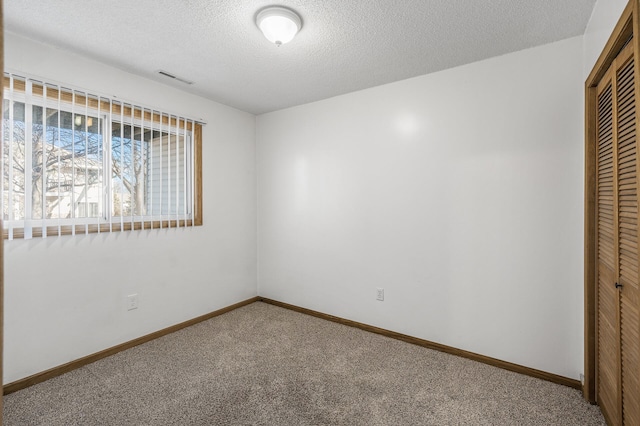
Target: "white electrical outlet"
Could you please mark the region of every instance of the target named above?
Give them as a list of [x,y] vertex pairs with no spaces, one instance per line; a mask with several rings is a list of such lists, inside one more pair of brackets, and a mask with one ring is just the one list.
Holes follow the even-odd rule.
[[133,310],[138,308],[138,295],[136,294],[132,294],[127,296],[126,301],[127,310]]
[[384,289],[382,288],[377,288],[376,291],[376,300],[380,301],[384,301]]

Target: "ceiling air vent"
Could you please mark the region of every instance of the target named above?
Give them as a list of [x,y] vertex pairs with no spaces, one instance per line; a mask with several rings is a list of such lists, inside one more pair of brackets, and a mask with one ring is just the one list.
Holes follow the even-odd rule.
[[194,82],[178,77],[168,72],[159,69],[158,74],[159,74],[174,80],[179,81],[185,84],[190,85],[194,84]]

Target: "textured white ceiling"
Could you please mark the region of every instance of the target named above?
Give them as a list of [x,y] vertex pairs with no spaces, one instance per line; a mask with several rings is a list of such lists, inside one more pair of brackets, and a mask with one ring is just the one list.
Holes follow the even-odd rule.
[[[6,30],[83,54],[123,69],[252,113],[258,114],[318,100],[386,83],[429,73],[582,34],[596,0],[275,0],[49,0],[4,0]],[[297,11],[303,19],[303,29],[293,41],[279,48],[267,41],[254,24],[256,11],[270,4],[285,5]],[[156,75],[161,68],[196,84],[189,86]]]

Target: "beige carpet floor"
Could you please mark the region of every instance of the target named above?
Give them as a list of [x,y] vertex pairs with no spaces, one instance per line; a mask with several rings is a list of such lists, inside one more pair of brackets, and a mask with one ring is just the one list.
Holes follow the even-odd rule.
[[258,302],[129,350],[5,397],[4,420],[6,426],[33,425],[446,425],[605,425],[598,408],[585,402],[577,390],[424,348]]

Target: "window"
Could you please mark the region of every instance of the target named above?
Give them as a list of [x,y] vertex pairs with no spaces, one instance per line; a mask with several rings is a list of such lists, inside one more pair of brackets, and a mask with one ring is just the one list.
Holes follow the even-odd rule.
[[2,107],[3,154],[1,164],[3,233],[5,238],[29,238],[37,236],[194,226],[202,224],[201,201],[201,124],[189,119],[11,74],[4,74],[5,97]]

